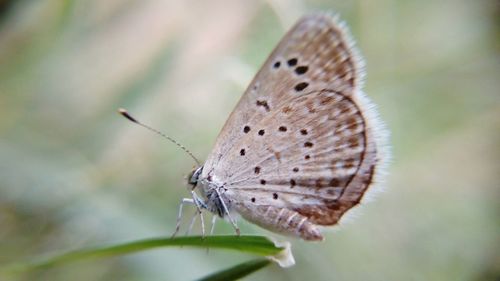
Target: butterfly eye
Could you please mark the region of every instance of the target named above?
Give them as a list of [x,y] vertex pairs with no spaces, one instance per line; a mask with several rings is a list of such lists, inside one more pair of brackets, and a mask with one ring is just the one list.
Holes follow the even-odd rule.
[[193,170],[189,176],[189,178],[188,183],[194,186],[196,186],[197,183],[202,172],[203,168],[203,166],[201,166],[194,170]]

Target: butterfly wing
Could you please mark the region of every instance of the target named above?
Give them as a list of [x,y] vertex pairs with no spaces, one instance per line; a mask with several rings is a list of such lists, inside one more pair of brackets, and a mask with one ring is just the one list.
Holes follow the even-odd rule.
[[305,237],[304,229],[308,229],[317,238],[317,232],[313,225],[334,225],[346,211],[358,203],[373,180],[379,155],[377,144],[377,119],[370,115],[369,104],[359,90],[361,77],[359,61],[342,26],[329,16],[321,14],[304,17],[287,33],[256,76],[232,113],[221,132],[203,170],[202,178],[208,178],[224,185],[227,189],[225,196],[232,201],[232,206],[247,219],[269,229]]
[[[342,29],[330,16],[321,14],[304,17],[287,33],[269,57],[255,77],[231,114],[216,140],[215,146],[207,159],[205,167],[224,169],[225,158],[232,158],[226,152],[232,147],[235,141],[247,137],[250,132],[254,134],[256,129],[253,125],[279,106],[288,103],[296,96],[305,95],[313,89],[332,88],[349,92],[360,83],[359,64],[355,57]],[[204,169],[204,176],[208,173],[210,169]]]
[[277,110],[257,124],[266,133],[249,141],[244,140],[237,143],[230,153],[237,153],[238,148],[245,148],[245,156],[239,155],[243,161],[232,163],[231,173],[227,179],[227,194],[241,204],[260,205],[270,205],[295,211],[308,218],[311,222],[321,225],[331,225],[336,223],[346,211],[359,203],[366,190],[372,182],[378,160],[377,151],[371,128],[358,103],[340,93],[329,90],[322,90],[294,100],[291,105],[283,106],[292,108],[287,114]]

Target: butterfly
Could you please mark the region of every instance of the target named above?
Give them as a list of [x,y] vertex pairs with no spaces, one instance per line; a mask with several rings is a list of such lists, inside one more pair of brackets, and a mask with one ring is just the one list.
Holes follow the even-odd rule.
[[216,140],[215,145],[204,164],[196,168],[187,179],[191,187],[191,198],[184,198],[181,204],[176,228],[178,232],[183,203],[195,204],[199,212],[204,233],[202,210],[207,210],[214,214],[212,228],[217,217],[227,218],[239,234],[235,213],[248,221],[274,232],[311,241],[324,240],[320,227],[336,225],[348,211],[359,204],[368,190],[381,179],[383,167],[387,156],[386,145],[387,133],[372,104],[362,91],[363,63],[348,33],[346,26],[335,17],[325,14],[313,14],[301,18],[284,37],[260,69],[231,114]]

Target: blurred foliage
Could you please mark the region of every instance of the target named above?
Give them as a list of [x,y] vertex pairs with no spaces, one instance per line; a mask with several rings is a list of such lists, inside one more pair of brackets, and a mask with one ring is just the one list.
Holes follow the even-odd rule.
[[198,281],[221,281],[238,280],[245,276],[270,264],[271,262],[265,259],[256,259],[238,265],[230,268],[226,270],[212,274],[201,279]]
[[[366,92],[376,103],[392,134],[393,157],[385,192],[359,212],[357,219],[326,235],[326,241],[320,244],[293,241],[297,266],[286,270],[270,266],[247,279],[255,280],[497,280],[500,275],[500,212],[499,207],[500,155],[500,5],[495,0],[390,1],[249,1],[237,0],[193,1],[146,1],[118,0],[56,1],[3,0],[0,6],[0,263],[14,262],[42,254],[104,243],[114,243],[169,234],[173,231],[180,198],[188,196],[184,177],[193,167],[192,160],[174,146],[123,120],[115,111],[123,106],[143,121],[175,137],[201,158],[208,154],[222,125],[254,74],[286,30],[300,15],[313,10],[336,11],[347,22],[367,62]],[[41,272],[24,280],[191,280],[245,260],[238,253],[200,252],[183,248],[142,253],[121,259],[82,262]],[[241,222],[242,234],[269,234],[255,226]],[[219,222],[215,231],[221,234],[233,233],[230,224]]]

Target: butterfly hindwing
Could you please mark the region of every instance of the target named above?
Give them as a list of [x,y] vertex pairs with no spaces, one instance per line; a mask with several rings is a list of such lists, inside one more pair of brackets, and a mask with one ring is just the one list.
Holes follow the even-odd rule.
[[[335,224],[345,211],[358,203],[371,181],[371,173],[366,163],[372,163],[376,154],[375,146],[368,145],[368,133],[364,117],[360,109],[351,99],[333,91],[323,90],[298,98],[292,104],[274,112],[257,124],[259,131],[264,130],[264,134],[243,139],[231,148],[228,153],[239,154],[240,161],[235,161],[230,172],[227,176],[227,195],[235,198],[234,202],[240,202],[257,206],[270,204],[299,212],[316,224],[325,225]],[[359,184],[359,177],[363,177],[364,183]],[[240,151],[245,151],[243,156]]]

